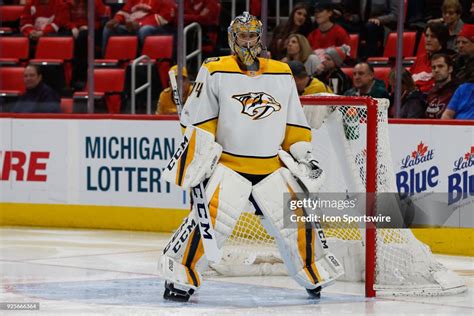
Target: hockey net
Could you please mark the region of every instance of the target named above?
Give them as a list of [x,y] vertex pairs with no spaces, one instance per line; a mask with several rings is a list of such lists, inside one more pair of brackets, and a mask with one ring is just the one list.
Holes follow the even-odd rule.
[[[325,171],[328,180],[320,192],[397,192],[389,140],[387,111],[389,105],[388,100],[363,97],[315,96],[301,98],[309,124],[316,129],[314,145],[316,157]],[[417,240],[410,229],[376,229],[368,227],[349,226],[343,223],[331,224],[322,223],[331,251],[343,262],[345,273],[343,280],[350,281],[365,281],[367,296],[384,295],[443,295],[463,292],[466,288],[462,280],[435,260],[428,246]],[[286,273],[283,263],[278,253],[274,239],[266,231],[260,223],[260,219],[250,210],[245,210],[242,214],[230,238],[224,248],[224,256],[221,263],[212,265],[213,270],[220,274],[231,276],[256,275],[281,275]],[[377,201],[374,205],[377,209],[385,207]],[[376,194],[367,194],[368,198],[375,198]]]

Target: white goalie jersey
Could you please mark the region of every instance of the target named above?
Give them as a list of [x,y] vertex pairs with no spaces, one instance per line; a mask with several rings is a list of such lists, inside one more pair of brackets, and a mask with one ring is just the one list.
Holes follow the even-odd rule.
[[301,106],[293,77],[287,64],[259,57],[260,67],[258,71],[241,71],[235,56],[208,58],[201,68],[183,110],[181,120],[183,127],[190,125],[196,126],[214,134],[217,142],[223,147],[223,152],[219,162],[236,171],[248,174],[269,174],[282,166],[277,154],[280,147],[287,151],[291,144],[301,141],[311,142],[311,130],[308,125]]

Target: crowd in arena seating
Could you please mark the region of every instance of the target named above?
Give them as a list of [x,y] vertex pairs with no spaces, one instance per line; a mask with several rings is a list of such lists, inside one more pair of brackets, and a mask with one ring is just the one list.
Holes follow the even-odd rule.
[[[396,53],[396,29],[399,13],[399,0],[304,0],[295,4],[287,20],[269,29],[268,49],[270,57],[290,64],[297,82],[308,85],[299,87],[300,94],[331,91],[343,95],[364,95],[393,98],[395,81],[394,60]],[[402,75],[402,104],[400,110],[390,108],[390,115],[405,118],[463,118],[474,119],[474,3],[470,0],[405,0],[404,35],[404,68]],[[24,67],[30,63],[56,66],[55,70],[45,69],[39,70],[45,85],[49,84],[61,96],[71,97],[87,88],[87,0],[0,0],[0,8],[2,16],[0,51],[1,75],[15,72],[2,70],[11,67]],[[131,51],[131,59],[149,52],[150,42],[146,39],[171,34],[171,46],[176,47],[176,0],[128,0],[121,6],[107,4],[101,0],[95,0],[95,58],[104,58],[96,61],[95,67],[112,67],[124,69],[126,81],[129,77],[130,60],[109,53],[115,36],[131,36],[132,41],[113,51]],[[203,29],[203,52],[208,56],[219,54],[218,47],[225,47],[228,14],[222,14],[221,0],[184,0],[185,26],[196,21]],[[68,37],[73,39],[71,58],[61,57],[58,68],[55,52],[38,58],[38,49],[44,37]],[[168,86],[167,73],[176,60],[175,51],[170,47],[170,54],[155,55],[158,90],[163,90]],[[28,39],[26,57],[9,56],[6,37]],[[260,0],[250,0],[251,13],[259,16],[261,8]],[[106,105],[108,112],[126,112],[126,107],[120,102],[113,106]],[[12,88],[0,83],[0,89],[6,97],[14,95]],[[64,78],[65,85],[53,84],[59,78]],[[453,102],[463,96],[462,106]],[[168,113],[155,106],[157,114]],[[6,9],[18,11],[20,7],[20,13],[7,13]],[[127,99],[128,90],[118,98]],[[14,48],[12,55],[18,54],[21,50]],[[18,96],[26,87],[18,87]],[[110,56],[114,56],[115,63],[110,63]],[[64,106],[62,111],[73,111]],[[64,72],[58,77],[58,69]]]
[[[393,98],[395,82],[394,59],[396,55],[396,36],[388,35],[395,30],[399,13],[398,1],[322,1],[313,2],[315,26],[309,34],[303,27],[305,19],[311,13],[311,7],[304,3],[296,5],[288,21],[275,29],[287,31],[275,33],[270,45],[271,55],[283,61],[298,60],[304,64],[309,75],[317,78],[337,93],[352,96],[366,95],[378,98],[390,98],[393,105]],[[445,111],[455,106],[451,100],[457,88],[461,86],[468,101],[463,108],[464,112],[459,112],[453,117],[474,119],[474,83],[472,74],[474,53],[474,27],[472,19],[474,14],[474,6],[471,1],[445,0],[441,3],[426,0],[417,3],[424,2],[424,8],[430,8],[425,15],[413,10],[416,5],[411,1],[407,1],[408,14],[405,18],[405,33],[411,33],[411,41],[404,41],[404,71],[402,75],[402,99],[399,114],[393,106],[389,112],[392,117],[411,118],[446,118]],[[294,38],[305,35],[312,49],[312,55],[304,54],[290,58],[296,50]],[[359,35],[358,54],[352,56],[349,49],[355,49],[348,32],[355,32]],[[298,40],[301,52],[305,51],[306,43],[303,38]],[[309,71],[308,64],[317,65],[315,71]],[[432,5],[437,5],[442,11],[436,14]],[[298,35],[300,29],[306,33]],[[394,50],[387,53],[389,47]],[[414,44],[415,39],[420,45]]]

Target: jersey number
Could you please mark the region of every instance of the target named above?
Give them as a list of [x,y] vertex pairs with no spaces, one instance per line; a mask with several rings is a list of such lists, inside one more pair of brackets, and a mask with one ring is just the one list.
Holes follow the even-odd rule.
[[195,91],[197,95],[198,99],[200,95],[202,90],[203,84],[202,82],[195,82],[193,85],[193,87],[191,93]]

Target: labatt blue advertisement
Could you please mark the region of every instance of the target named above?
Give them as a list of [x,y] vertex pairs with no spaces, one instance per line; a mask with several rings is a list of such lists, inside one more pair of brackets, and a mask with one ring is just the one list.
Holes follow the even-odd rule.
[[[473,227],[474,221],[474,151],[472,126],[437,126],[423,125],[419,126],[401,125],[391,126],[391,147],[395,171],[397,188],[399,193],[400,200],[414,208],[414,226],[429,227]],[[396,134],[413,135],[412,137],[395,137]]]

